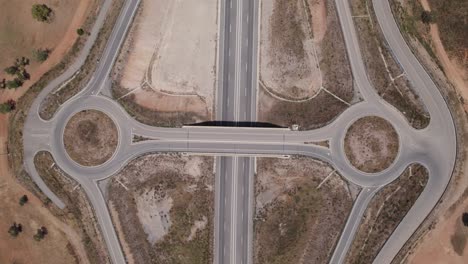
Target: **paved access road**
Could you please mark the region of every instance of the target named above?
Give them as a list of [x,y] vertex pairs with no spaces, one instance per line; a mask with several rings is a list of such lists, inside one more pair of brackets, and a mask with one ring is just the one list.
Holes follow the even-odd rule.
[[[410,163],[420,163],[428,169],[430,177],[426,188],[379,253],[374,263],[389,263],[436,204],[443,193],[451,177],[456,155],[456,136],[453,121],[444,99],[429,76],[413,55],[404,41],[393,18],[387,1],[373,0],[379,24],[395,57],[425,105],[431,117],[429,126],[421,131],[413,129],[399,112],[379,97],[369,82],[360,52],[348,0],[335,0],[356,85],[365,101],[350,107],[330,124],[322,128],[310,131],[291,131],[287,129],[246,128],[236,127],[202,127],[162,128],[152,127],[139,123],[132,118],[114,101],[102,95],[101,91],[107,82],[109,73],[140,0],[130,0],[126,2],[109,40],[98,67],[89,84],[77,95],[63,105],[52,119],[47,121],[41,119],[38,114],[40,105],[45,97],[80,68],[96,36],[111,1],[106,0],[82,55],[71,68],[42,91],[30,109],[24,130],[24,163],[26,169],[42,191],[61,208],[65,205],[47,187],[39,176],[34,166],[34,156],[39,151],[51,151],[57,165],[80,184],[88,196],[93,206],[113,263],[126,263],[110,217],[105,201],[97,185],[97,181],[111,176],[137,156],[150,152],[176,152],[221,154],[230,156],[247,155],[305,155],[328,162],[343,176],[364,188],[357,199],[330,263],[342,263],[367,204],[377,190],[399,176]],[[235,19],[221,19],[221,37],[219,53],[224,55],[218,66],[221,73],[218,98],[220,108],[232,106],[236,110],[228,114],[218,110],[221,120],[255,120],[255,85],[247,85],[256,82],[257,63],[255,45],[257,41],[258,20],[236,22],[236,33],[230,35],[225,21],[237,21],[259,7],[248,5],[248,0],[220,0],[225,11],[222,15],[232,14]],[[344,155],[343,142],[346,130],[357,118],[377,114],[392,123],[400,137],[400,152],[395,162],[385,171],[373,175],[360,172],[351,166]],[[68,119],[75,113],[84,109],[96,109],[107,113],[115,122],[119,130],[119,144],[115,154],[108,162],[96,167],[83,167],[72,161],[65,151],[62,140],[64,128]],[[223,165],[219,165],[217,177],[224,175],[224,183],[217,182],[217,208],[221,208],[222,197],[228,197],[227,206],[216,213],[217,221],[226,221],[230,231],[217,230],[218,241],[224,241],[222,248],[230,251],[227,257],[231,263],[249,262],[252,244],[244,246],[249,222],[238,216],[232,217],[246,200],[239,199],[239,186],[248,186],[245,175],[251,175],[251,160],[226,159]],[[303,142],[327,140],[330,140],[330,149]],[[131,142],[134,134],[156,139],[137,143]],[[241,229],[241,235],[232,241],[231,233]],[[239,48],[239,39],[247,40],[246,48]],[[231,259],[232,252],[242,252],[242,256]],[[226,256],[222,256],[220,260],[227,261]],[[228,180],[227,175],[236,175]],[[233,57],[229,58],[229,47]]]

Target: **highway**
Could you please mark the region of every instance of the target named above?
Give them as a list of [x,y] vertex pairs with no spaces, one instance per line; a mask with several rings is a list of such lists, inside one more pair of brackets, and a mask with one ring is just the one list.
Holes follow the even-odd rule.
[[[257,62],[257,44],[254,27],[258,28],[258,1],[242,0],[227,0],[221,2],[220,14],[224,18],[220,24],[219,64],[221,69],[218,73],[218,92],[216,108],[216,114],[217,120],[235,125],[256,120],[256,87],[257,83],[256,72],[252,70]],[[215,222],[215,234],[214,253],[215,263],[247,264],[252,262],[251,258],[253,223],[253,195],[254,157],[237,157],[221,156],[216,158]]]
[[[379,253],[374,263],[389,263],[437,203],[450,180],[456,156],[456,133],[451,114],[444,99],[430,77],[411,52],[401,35],[392,15],[387,1],[373,0],[378,22],[392,52],[429,112],[431,119],[427,128],[420,130],[413,129],[400,112],[380,98],[368,80],[358,43],[348,0],[335,0],[356,86],[364,100],[351,106],[327,126],[309,131],[292,131],[285,129],[242,127],[201,127],[161,128],[144,125],[131,118],[118,103],[99,93],[108,79],[110,71],[138,6],[140,0],[130,0],[126,2],[106,46],[97,69],[88,85],[78,94],[62,105],[51,120],[42,120],[38,114],[40,106],[45,97],[75,73],[82,65],[98,33],[111,1],[106,0],[81,55],[68,70],[44,88],[30,108],[24,128],[24,167],[41,190],[61,209],[65,205],[44,183],[34,167],[34,155],[40,151],[51,151],[57,165],[81,185],[93,207],[113,263],[126,263],[125,258],[116,235],[105,201],[97,185],[98,181],[112,176],[134,158],[149,152],[169,152],[206,153],[234,157],[216,159],[215,263],[249,263],[251,259],[251,226],[254,159],[244,155],[304,155],[327,162],[349,181],[364,187],[354,205],[345,227],[335,249],[330,263],[342,263],[368,202],[376,191],[398,177],[410,163],[420,163],[428,169],[430,176],[426,188]],[[243,121],[256,120],[257,43],[258,17],[258,1],[236,0],[221,0],[218,82],[216,120],[221,121]],[[395,161],[388,169],[376,174],[363,173],[355,169],[345,157],[343,143],[346,130],[357,118],[370,115],[382,116],[394,126],[400,136],[400,151]],[[95,109],[105,112],[112,118],[119,130],[119,144],[113,157],[104,164],[93,167],[83,167],[70,159],[63,145],[63,131],[68,119],[75,113],[85,109]],[[330,140],[330,149],[304,142]],[[135,143],[131,142],[134,134],[156,139]]]

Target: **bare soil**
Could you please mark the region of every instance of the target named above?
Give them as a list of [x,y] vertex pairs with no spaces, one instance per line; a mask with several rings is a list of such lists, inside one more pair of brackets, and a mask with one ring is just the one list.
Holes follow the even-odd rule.
[[425,187],[428,179],[428,173],[425,168],[418,164],[414,164],[407,168],[404,172],[398,179],[386,186],[377,193],[368,206],[365,213],[346,258],[345,263],[372,263],[380,250],[397,226],[413,205]]
[[214,229],[214,198],[213,187],[214,183],[213,166],[213,157],[185,157],[175,154],[152,154],[143,156],[132,161],[124,169],[110,180],[108,190],[108,202],[112,208],[111,213],[114,221],[118,227],[118,235],[124,246],[127,258],[130,254],[131,263],[210,263],[214,260],[212,254]]
[[404,73],[391,53],[378,24],[373,9],[371,0],[352,0],[351,3],[352,14],[355,15],[354,21],[361,51],[370,81],[381,97],[401,111],[412,126],[416,128],[423,128],[428,125],[430,119],[422,103],[404,74]]
[[[461,32],[467,27],[464,18],[467,6],[465,1],[446,1],[432,0],[428,2],[411,0],[399,1],[391,1],[394,14],[406,40],[416,56],[425,67],[442,92],[446,97],[457,127],[457,146],[465,146],[464,142],[468,139],[468,127],[466,115],[468,98],[466,91],[466,85],[460,85],[460,79],[466,80],[466,40]],[[457,161],[451,181],[444,195],[437,206],[401,251],[393,263],[466,263],[468,259],[466,244],[463,250],[464,239],[462,239],[464,232],[460,227],[461,213],[468,210],[468,167],[466,147],[458,148]],[[423,9],[431,8],[435,23],[430,25],[422,25],[420,14]]]
[[399,138],[397,133],[393,127],[389,122],[382,118],[374,116],[360,118],[349,127],[344,140],[344,147],[346,155],[351,164],[358,169],[365,172],[372,173],[381,171],[389,167],[393,162],[398,154],[399,146]]
[[94,166],[102,164],[108,160],[113,155],[118,143],[118,131],[116,126],[112,119],[102,112],[95,110],[84,110],[71,117],[65,128],[63,139],[66,151],[71,158],[76,162],[85,166]]
[[[348,190],[347,183],[326,164],[309,158],[301,157],[296,157],[289,159],[259,158],[257,165],[257,178],[255,186],[256,210],[254,225],[254,263],[327,263],[344,226],[347,217],[352,207],[353,200]],[[333,173],[324,184],[319,185],[329,174]]]
[[180,115],[174,114],[182,112],[182,116],[189,116],[189,120],[196,122],[211,120],[213,112],[216,71],[216,56],[218,32],[218,1],[212,0],[196,3],[192,1],[143,0],[134,23],[127,38],[114,70],[114,97],[120,99],[128,111],[139,120],[146,123],[146,116],[155,114],[145,112],[157,112],[164,116],[162,123],[169,125],[184,123],[187,119],[179,120]]
[[[262,38],[269,38],[273,48],[270,52],[263,42],[260,53],[260,66],[261,80],[259,85],[258,110],[259,121],[286,127],[296,123],[303,129],[313,129],[327,124],[348,107],[348,103],[359,100],[353,87],[352,76],[341,30],[334,2],[330,0],[316,0],[302,1],[290,0],[286,1],[276,1],[276,11],[262,13],[262,22],[269,16],[272,29],[276,22],[284,31],[275,29],[268,35],[267,27],[262,24],[261,33]],[[281,82],[275,83],[276,87],[282,87],[276,90],[271,88],[262,75],[264,71],[274,71],[275,67],[279,70],[286,71],[282,75],[275,73]],[[294,80],[309,80],[302,90],[297,88],[302,86],[293,84]],[[294,19],[289,19],[294,12],[298,12]],[[273,66],[267,63],[272,60],[277,62]],[[281,68],[282,63],[287,63],[288,67]],[[283,85],[281,79],[289,85]],[[301,52],[308,55],[300,56]],[[309,56],[314,49],[313,56]],[[336,99],[332,94],[341,99]],[[320,72],[319,77],[316,72]]]
[[[22,156],[16,155],[23,151],[21,144],[16,145],[21,139],[14,140],[14,148],[11,139],[22,131],[22,124],[8,122],[10,115],[0,115],[0,194],[2,202],[0,210],[1,219],[0,230],[7,230],[14,221],[23,224],[24,231],[15,239],[6,236],[6,232],[0,233],[0,263],[96,263],[90,258],[78,231],[71,225],[66,224],[56,212],[54,206],[45,204],[45,196],[37,196],[37,187],[31,185],[24,172],[18,169],[18,165],[22,165]],[[3,56],[0,67],[2,69],[14,62],[15,58],[25,56],[31,58],[31,51],[36,48],[50,48],[52,51],[47,61],[39,65],[32,61],[27,70],[31,75],[31,79],[23,84],[21,88],[14,90],[0,90],[0,103],[10,99],[17,100],[30,89],[35,90],[53,76],[55,72],[60,72],[75,54],[74,48],[78,50],[76,29],[82,27],[86,30],[94,19],[92,10],[98,10],[99,1],[41,1],[52,7],[56,13],[52,23],[46,24],[39,24],[31,19],[31,6],[36,1],[5,1],[0,1],[2,6],[0,20],[0,52]],[[49,233],[45,239],[39,243],[31,237],[41,225],[48,228]],[[17,121],[24,121],[23,103],[22,99],[17,106],[18,110],[14,113]],[[25,206],[19,207],[18,198],[25,194],[29,197],[29,201]],[[3,69],[0,76],[4,76]],[[106,263],[99,260],[98,263]]]
[[260,80],[267,89],[282,97],[297,99],[301,99],[310,97],[316,94],[319,90],[322,82],[318,63],[312,35],[312,21],[309,21],[310,17],[305,1],[301,0],[277,0],[273,1],[263,1],[261,4],[261,24],[260,59],[261,65]]

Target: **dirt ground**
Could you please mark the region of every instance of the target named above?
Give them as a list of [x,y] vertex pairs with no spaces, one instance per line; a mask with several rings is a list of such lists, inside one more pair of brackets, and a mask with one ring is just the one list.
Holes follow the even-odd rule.
[[[440,88],[442,92],[449,95],[449,105],[462,105],[465,112],[454,112],[454,117],[459,127],[459,146],[465,146],[464,142],[468,139],[466,117],[468,97],[466,90],[466,49],[463,45],[463,35],[458,32],[463,26],[463,14],[466,14],[466,1],[452,1],[448,2],[436,0],[424,1],[394,0],[394,13],[403,15],[397,16],[400,25],[418,25],[410,28],[414,30],[404,32],[408,42],[419,59],[429,72]],[[406,246],[397,263],[412,263],[416,264],[429,263],[468,263],[468,251],[465,243],[468,236],[461,224],[461,213],[468,211],[468,171],[467,148],[465,147],[459,150],[459,160],[454,172],[451,183],[434,213],[418,232],[411,245]],[[429,26],[422,26],[420,20],[420,13],[423,9],[435,11],[436,23]],[[452,84],[455,89],[455,94],[451,96]],[[448,49],[444,45],[449,45]]]
[[[0,115],[0,194],[2,201],[0,208],[0,230],[7,230],[13,221],[23,224],[25,228],[18,238],[12,240],[5,231],[0,234],[0,263],[89,263],[81,239],[76,232],[53,215],[34,194],[18,183],[8,163],[7,148],[7,143],[9,125],[8,120],[9,115]],[[46,0],[41,2],[48,4],[56,11],[55,18],[51,24],[40,24],[32,20],[31,13],[31,5],[36,1],[0,1],[2,8],[0,12],[0,52],[3,56],[0,65],[1,69],[13,63],[16,57],[26,56],[30,57],[33,48],[49,48],[53,50],[47,61],[39,65],[32,62],[27,68],[32,80],[25,82],[23,86],[16,90],[0,90],[0,103],[10,99],[16,100],[26,92],[28,88],[50,69],[61,60],[65,53],[71,49],[77,37],[76,31],[84,22],[91,9],[96,9],[97,1],[52,1]],[[38,243],[32,237],[37,226],[47,226],[49,233],[46,239]],[[19,207],[18,202],[19,197],[24,194],[28,195],[29,201],[24,207]],[[0,74],[0,78],[4,78],[3,70]]]
[[260,57],[260,75],[258,111],[259,121],[287,127],[297,123],[301,129],[313,129],[324,125],[332,120],[352,103],[360,99],[353,87],[352,76],[341,30],[334,2],[330,0],[311,0],[305,1],[289,0],[287,1],[271,1],[262,3],[262,17]]
[[218,1],[214,0],[200,2],[159,0],[155,1],[144,0],[127,39],[114,71],[115,83],[119,89],[116,98],[127,97],[131,94],[130,100],[138,105],[145,107],[147,111],[170,112],[190,112],[202,121],[210,120],[213,113],[213,100],[216,76],[216,60],[218,21]]
[[[2,59],[0,62],[0,79],[12,79],[2,69],[12,65],[16,58],[26,57],[30,59],[30,64],[26,68],[31,77],[30,81],[26,81],[20,89],[24,91],[34,83],[45,73],[61,61],[61,60],[74,44],[78,37],[76,30],[82,26],[87,16],[92,10],[96,10],[97,0],[65,0],[61,1],[51,0],[45,0],[40,2],[48,5],[53,11],[53,20],[49,23],[45,23],[39,22],[33,19],[31,13],[31,6],[37,2],[33,0],[17,1],[0,0],[2,8],[0,12],[0,54],[2,54]],[[32,59],[32,51],[40,48],[46,48],[52,51],[46,61],[42,63],[38,63]],[[3,91],[11,95],[15,90]]]
[[131,162],[119,173],[110,180],[108,191],[108,202],[114,222],[117,226],[118,234],[124,246],[124,250],[130,263],[211,263],[213,257],[212,253],[214,229],[214,197],[213,186],[214,182],[213,165],[213,158],[193,156],[188,157],[175,154],[150,154],[138,158]]
[[[428,179],[428,173],[425,168],[417,164],[412,164],[403,173],[398,179],[386,186],[377,193],[368,206],[365,213],[362,221],[358,229],[353,242],[347,254],[345,263],[353,264],[372,263],[381,248],[397,226],[413,205],[425,187]],[[430,263],[439,263],[430,261]]]
[[254,263],[327,263],[342,230],[353,203],[353,197],[346,182],[326,164],[309,158],[301,157],[295,157],[290,159],[259,158],[257,165],[257,177],[255,186],[256,210],[254,221]]
[[365,172],[372,173],[381,171],[389,167],[397,156],[399,147],[399,138],[397,133],[393,127],[389,122],[382,118],[374,116],[364,117],[359,119],[349,127],[344,140],[344,146],[346,155],[351,164],[358,169]]
[[355,16],[354,21],[359,41],[360,48],[369,78],[373,86],[382,98],[397,108],[406,118],[411,125],[416,128],[424,128],[429,122],[429,116],[418,96],[414,91],[404,73],[394,58],[385,41],[383,34],[378,26],[376,18],[373,10],[372,1],[368,0],[352,0],[351,3],[352,14]]
[[116,126],[112,119],[102,112],[95,110],[85,110],[75,114],[68,122],[65,128],[63,139],[66,151],[71,158],[78,163],[85,166],[94,166],[102,164],[108,160],[113,155],[118,143],[118,131]]
[[[316,53],[315,44],[312,35],[312,25],[310,16],[305,1],[301,0],[277,0],[273,1],[263,1],[261,4],[261,24],[260,47],[260,80],[266,88],[281,97],[297,99],[309,98],[318,92],[322,84],[318,59]],[[326,25],[326,12],[317,13],[321,23]]]
[[[37,198],[33,194],[17,183],[15,179],[11,174],[4,152],[1,153],[0,160],[0,199],[3,201],[0,204],[0,242],[0,263],[58,263],[89,263],[80,238],[74,230],[65,224],[56,217],[43,205],[42,201]],[[44,226],[48,229],[49,233],[43,241],[38,242],[33,239],[33,235],[40,226]],[[19,234],[15,239],[6,232],[13,223],[21,223],[23,227],[23,232]],[[4,150],[4,142],[7,140],[3,137],[6,126],[0,126],[0,135],[2,150]],[[24,206],[19,206],[19,198],[26,194],[29,200]]]

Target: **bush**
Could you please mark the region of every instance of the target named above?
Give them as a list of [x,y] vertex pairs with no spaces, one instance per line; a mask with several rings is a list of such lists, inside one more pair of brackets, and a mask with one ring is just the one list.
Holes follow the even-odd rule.
[[0,113],[6,113],[10,112],[16,108],[16,102],[13,100],[11,99],[6,102],[1,104],[0,105]]
[[78,28],[80,29],[77,29],[77,33],[80,37],[81,36],[86,32],[81,28]]
[[8,231],[9,234],[14,237],[17,237],[18,234],[22,232],[22,225],[20,224],[16,224],[16,222],[11,226],[10,227]]
[[464,225],[464,226],[468,227],[468,213],[466,212],[464,213],[463,213],[462,217],[462,221]]
[[433,12],[427,11],[423,11],[421,14],[421,19],[423,23],[428,24],[434,23],[434,19],[432,13]]
[[28,202],[28,198],[27,195],[23,195],[20,199],[19,202],[20,205],[22,206]]
[[21,86],[22,86],[23,82],[20,79],[16,78],[14,80],[10,80],[6,82],[6,84],[7,88],[11,89],[15,89]]
[[14,66],[9,66],[11,67],[8,67],[4,69],[5,73],[9,74],[10,75],[14,75],[19,71],[18,67]]
[[46,236],[44,235],[48,234],[48,230],[43,226],[39,229],[37,229],[37,233],[32,237],[37,241],[43,240],[42,239]]
[[34,4],[32,7],[32,14],[33,18],[41,22],[45,22],[48,21],[52,13],[52,9],[50,9],[47,5],[43,4]]
[[38,49],[33,51],[33,57],[34,57],[36,61],[40,62],[44,62],[48,58],[50,51],[47,49]]

